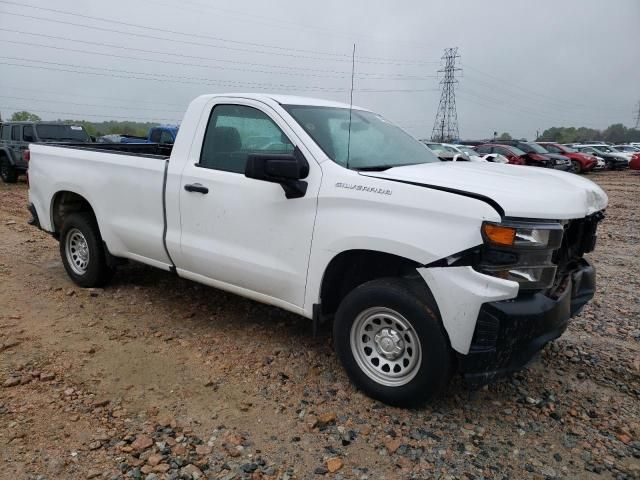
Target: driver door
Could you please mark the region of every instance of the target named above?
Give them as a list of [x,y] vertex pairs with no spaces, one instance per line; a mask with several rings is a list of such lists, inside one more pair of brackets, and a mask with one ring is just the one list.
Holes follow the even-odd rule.
[[[250,100],[225,102],[218,98],[213,100],[200,122],[189,160],[182,173],[180,189],[181,247],[177,264],[181,275],[290,309],[303,307],[307,272],[321,176],[319,166],[283,119],[273,110],[260,102]],[[287,199],[281,185],[244,177],[248,155],[263,153],[292,153],[297,145],[309,163],[308,188],[303,198]]]

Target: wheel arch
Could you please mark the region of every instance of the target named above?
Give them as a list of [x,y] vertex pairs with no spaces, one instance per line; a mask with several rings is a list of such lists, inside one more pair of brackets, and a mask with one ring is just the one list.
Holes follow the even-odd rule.
[[341,301],[348,293],[361,284],[375,279],[387,277],[406,277],[414,275],[418,276],[416,269],[422,265],[414,260],[394,254],[376,250],[358,249],[351,249],[336,254],[328,263],[323,273],[319,294],[319,314],[323,317],[332,316],[336,311]]
[[0,147],[0,160],[3,158],[7,158],[10,164],[10,165],[15,166],[15,161],[13,157],[13,156],[8,148],[3,146],[4,147]]
[[53,195],[50,208],[51,224],[53,234],[58,236],[65,218],[71,213],[78,212],[87,212],[91,214],[97,222],[97,217],[91,204],[84,196],[72,191],[66,190],[60,190]]

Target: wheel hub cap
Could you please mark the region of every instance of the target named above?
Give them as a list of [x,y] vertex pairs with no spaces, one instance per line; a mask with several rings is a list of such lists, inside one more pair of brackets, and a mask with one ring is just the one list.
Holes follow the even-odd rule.
[[350,345],[353,356],[361,370],[370,378],[381,385],[390,386],[399,386],[404,385],[413,379],[419,370],[422,360],[421,345],[417,334],[410,322],[401,314],[391,309],[384,307],[372,307],[361,312],[355,319],[350,332]]
[[374,337],[376,348],[380,354],[389,359],[395,359],[402,355],[404,351],[404,343],[397,331],[391,328],[383,328]]
[[86,273],[90,259],[90,250],[86,239],[80,230],[74,228],[68,232],[65,243],[65,251],[68,264],[75,273],[79,275],[83,275]]

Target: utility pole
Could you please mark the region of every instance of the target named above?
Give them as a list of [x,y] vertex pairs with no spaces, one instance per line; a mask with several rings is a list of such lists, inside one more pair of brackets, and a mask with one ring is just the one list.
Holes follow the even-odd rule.
[[432,133],[432,140],[439,142],[449,142],[458,138],[459,134],[455,96],[455,87],[458,82],[455,74],[463,69],[456,66],[459,58],[457,47],[445,49],[445,54],[442,56],[443,68],[437,72],[445,74],[440,82],[442,89],[438,110],[436,116]]
[[638,101],[636,114],[635,119],[636,123],[635,124],[635,129],[639,129],[640,127],[640,101]]

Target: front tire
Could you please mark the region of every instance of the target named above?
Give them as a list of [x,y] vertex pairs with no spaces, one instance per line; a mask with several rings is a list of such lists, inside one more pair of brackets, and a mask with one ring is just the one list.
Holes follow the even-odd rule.
[[60,253],[65,270],[74,283],[84,288],[91,288],[104,286],[112,277],[114,270],[107,265],[105,251],[97,223],[95,219],[91,213],[71,213],[64,221],[60,233]]
[[16,183],[18,178],[18,174],[14,166],[10,164],[9,160],[4,156],[0,160],[0,178],[6,183]]
[[354,289],[344,298],[337,311],[333,327],[333,339],[336,352],[350,378],[356,386],[368,395],[385,403],[398,406],[417,406],[440,394],[448,384],[453,368],[451,350],[433,301],[426,291],[426,286],[405,279],[387,278],[368,282]]

